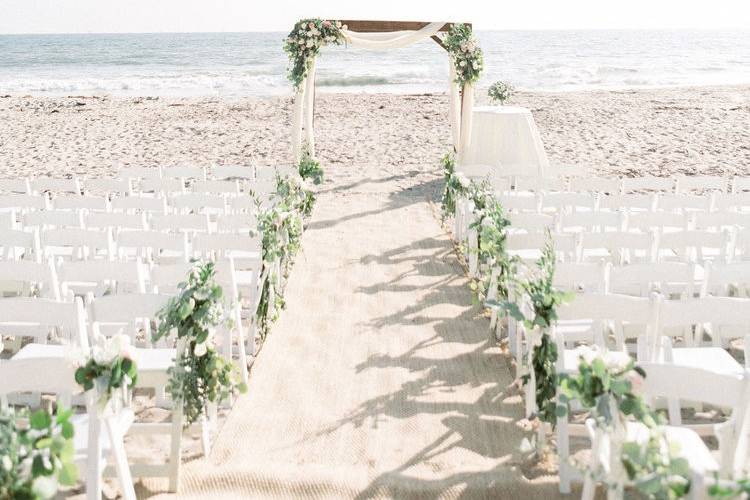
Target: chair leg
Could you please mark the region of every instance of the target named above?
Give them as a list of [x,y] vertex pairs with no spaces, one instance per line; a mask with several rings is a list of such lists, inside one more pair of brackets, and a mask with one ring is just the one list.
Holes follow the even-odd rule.
[[106,419],[105,425],[110,441],[118,478],[121,486],[122,495],[125,500],[136,500],[133,482],[124,446],[122,434],[111,419]]
[[170,448],[169,469],[169,492],[176,493],[179,486],[179,475],[181,463],[181,445],[183,418],[182,406],[178,404],[173,410],[172,417],[172,424]]
[[569,494],[571,490],[570,467],[568,462],[569,458],[569,441],[568,416],[557,418],[557,445],[559,461],[559,491],[563,494]]
[[86,496],[87,500],[101,500],[102,496],[102,475],[103,471],[102,454],[101,429],[101,422],[95,412],[89,411],[88,442],[86,468]]

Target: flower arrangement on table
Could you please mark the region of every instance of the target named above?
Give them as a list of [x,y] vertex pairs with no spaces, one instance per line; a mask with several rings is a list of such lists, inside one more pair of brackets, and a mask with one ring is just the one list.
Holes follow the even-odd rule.
[[197,261],[189,272],[186,281],[179,284],[179,294],[172,298],[158,316],[159,324],[154,336],[154,341],[174,335],[185,347],[178,350],[175,366],[169,369],[170,380],[167,390],[175,401],[182,404],[186,426],[207,415],[208,404],[216,403],[238,392],[246,392],[246,387],[238,381],[237,373],[231,362],[223,358],[216,350],[215,341],[216,328],[227,321],[222,289],[215,281],[214,263]]
[[284,49],[290,60],[290,66],[288,70],[288,78],[298,90],[307,75],[310,67],[315,58],[319,54],[321,47],[332,44],[340,45],[346,41],[342,30],[346,30],[347,26],[338,21],[332,21],[313,18],[298,21],[285,40]]
[[[91,355],[86,357],[82,365],[75,370],[75,380],[86,392],[95,388],[99,397],[98,406],[100,411],[104,411],[109,405],[115,392],[120,389],[124,391],[134,386],[137,381],[138,374],[130,339],[127,335],[118,334],[108,338],[98,334],[94,340]],[[126,399],[128,394],[122,394],[122,400]]]
[[451,25],[448,35],[443,42],[452,59],[455,68],[456,76],[456,81],[460,86],[477,81],[484,67],[482,51],[474,36],[470,26],[460,23]]
[[497,102],[502,106],[513,94],[515,89],[512,85],[506,82],[499,81],[494,83],[489,87],[488,92],[488,96],[493,102]]
[[[641,494],[648,498],[672,499],[686,496],[690,486],[688,461],[677,455],[678,449],[667,440],[660,427],[664,422],[663,417],[652,410],[638,392],[646,373],[629,358],[593,347],[580,348],[578,371],[574,374],[562,374],[559,378],[559,398],[556,415],[563,417],[569,413],[572,402],[577,401],[581,408],[589,412],[597,431],[611,436],[608,456],[602,455],[594,469],[585,472],[613,489],[621,488],[625,481],[630,481]],[[627,441],[626,420],[633,420],[644,425],[648,431],[648,439],[639,442]]]
[[75,452],[73,442],[74,428],[70,420],[73,411],[58,408],[56,416],[51,415],[45,410],[41,409],[32,413],[24,412],[17,414],[12,411],[0,410],[0,498],[25,499],[47,499],[56,496],[59,485],[74,486],[78,478],[78,470],[74,461]]

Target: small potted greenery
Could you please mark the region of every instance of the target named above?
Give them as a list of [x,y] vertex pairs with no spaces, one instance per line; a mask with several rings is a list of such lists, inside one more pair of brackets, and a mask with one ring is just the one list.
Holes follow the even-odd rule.
[[490,86],[488,90],[488,95],[492,102],[502,105],[512,96],[515,90],[513,86],[507,82],[497,81]]

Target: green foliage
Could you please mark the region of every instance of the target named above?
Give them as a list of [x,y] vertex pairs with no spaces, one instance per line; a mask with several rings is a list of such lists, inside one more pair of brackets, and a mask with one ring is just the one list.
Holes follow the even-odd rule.
[[170,380],[168,390],[174,400],[182,403],[187,426],[205,415],[208,404],[217,402],[238,391],[243,392],[247,389],[238,382],[233,365],[217,352],[214,343],[215,328],[226,322],[222,288],[214,280],[215,271],[213,262],[196,262],[189,273],[185,282],[179,284],[180,291],[177,296],[172,298],[159,314],[159,326],[154,335],[154,341],[172,335],[185,340],[185,349],[178,358],[174,367],[169,369]]
[[84,365],[77,368],[75,372],[75,380],[86,392],[95,388],[100,392],[99,397],[100,406],[103,408],[110,400],[114,391],[124,387],[133,387],[137,382],[138,374],[136,364],[130,351],[130,338],[126,335],[117,335],[109,339],[99,336],[93,349],[93,355],[87,359]]
[[441,162],[443,169],[445,184],[442,199],[442,213],[444,219],[455,214],[456,206],[456,202],[459,197],[466,193],[469,187],[469,180],[461,174],[455,172],[455,155],[452,153],[448,153],[442,158]]
[[[647,498],[663,500],[685,497],[689,489],[689,467],[686,459],[678,456],[678,449],[666,439],[661,429],[664,419],[650,408],[634,389],[634,383],[646,377],[646,373],[631,360],[623,365],[613,362],[608,363],[601,355],[588,360],[582,355],[576,375],[561,375],[558,415],[563,416],[569,412],[571,403],[577,400],[583,409],[588,410],[600,429],[610,430],[617,425],[622,426],[627,417],[644,424],[649,430],[649,438],[644,442],[623,442],[620,459],[628,478],[639,492]],[[588,471],[596,475],[599,471]],[[601,477],[604,482],[609,478]]]
[[721,485],[718,473],[715,473],[714,478],[715,482],[708,487],[708,493],[711,498],[721,499],[748,498],[750,497],[750,479],[746,478],[732,481],[726,481]]
[[482,51],[474,37],[471,27],[464,24],[458,23],[452,25],[447,36],[444,40],[444,44],[452,58],[456,73],[456,82],[461,86],[467,83],[473,83],[478,79],[483,69],[483,56]]
[[[550,336],[548,330],[557,320],[557,307],[575,297],[572,293],[561,292],[553,287],[555,267],[555,252],[553,243],[548,231],[547,242],[537,263],[537,271],[528,279],[516,281],[517,287],[515,299],[501,301],[496,304],[515,319],[524,323],[531,336],[536,328],[540,334],[540,340],[534,343],[532,354],[532,369],[534,373],[536,388],[536,405],[538,409],[538,419],[556,425],[556,409],[555,398],[558,379],[555,366],[558,358],[557,348]],[[527,319],[520,305],[527,300],[531,306],[532,316]],[[522,378],[527,384],[531,376],[527,374]]]
[[[26,412],[20,415],[0,409],[0,498],[32,500],[53,498],[59,485],[72,486],[77,482],[78,471],[74,461],[74,428],[70,420],[73,411],[59,409],[54,417],[46,411],[40,409],[30,415]],[[21,425],[21,416],[28,417],[28,425]]]
[[506,82],[499,81],[494,83],[489,87],[488,91],[488,95],[490,99],[494,102],[498,102],[502,105],[512,96],[515,90],[513,86]]
[[322,47],[330,44],[341,45],[345,40],[341,29],[347,29],[338,21],[329,21],[316,18],[312,19],[305,19],[298,21],[285,40],[284,49],[290,59],[290,65],[287,76],[297,90],[306,77],[312,63]]
[[298,165],[298,172],[304,181],[311,180],[313,184],[318,185],[322,183],[324,176],[324,172],[319,161],[310,154],[309,150],[305,149],[303,152]]

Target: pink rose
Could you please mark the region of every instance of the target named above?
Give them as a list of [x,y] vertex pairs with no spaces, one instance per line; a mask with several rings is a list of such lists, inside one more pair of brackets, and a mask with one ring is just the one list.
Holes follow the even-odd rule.
[[310,22],[308,26],[311,29],[313,29],[315,26],[313,22]]
[[322,25],[327,28],[331,26],[331,22],[327,20],[325,21],[323,21]]

